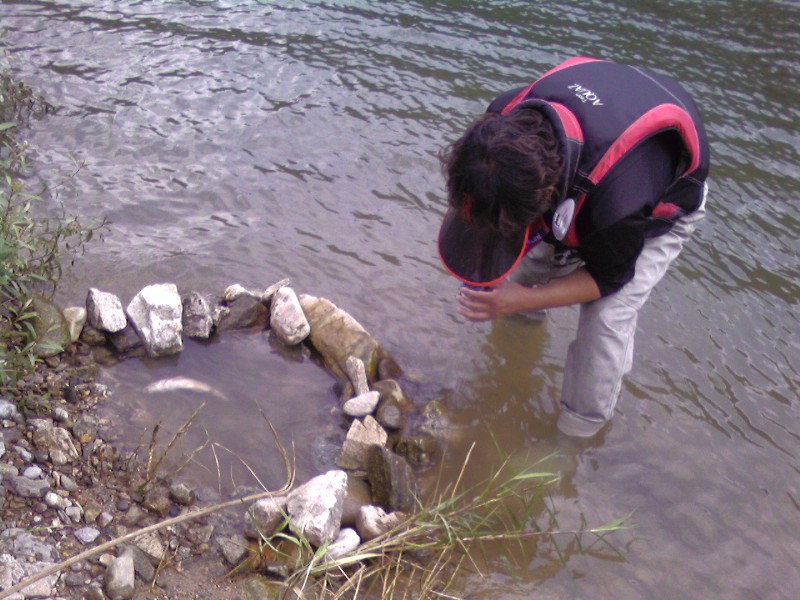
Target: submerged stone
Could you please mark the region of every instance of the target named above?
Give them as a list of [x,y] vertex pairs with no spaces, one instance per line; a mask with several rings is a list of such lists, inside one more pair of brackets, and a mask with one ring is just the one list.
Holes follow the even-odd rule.
[[60,354],[72,341],[68,324],[61,310],[55,304],[40,296],[34,296],[31,307],[36,315],[32,322],[36,335],[36,343],[34,349],[35,354],[43,359]]

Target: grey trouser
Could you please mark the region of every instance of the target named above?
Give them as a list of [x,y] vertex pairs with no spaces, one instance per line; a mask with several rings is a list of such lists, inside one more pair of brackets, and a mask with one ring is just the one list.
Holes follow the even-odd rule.
[[[576,337],[569,347],[565,367],[561,398],[562,411],[558,421],[558,429],[570,436],[588,437],[597,432],[612,416],[620,391],[623,377],[632,369],[634,338],[638,315],[655,285],[661,280],[670,264],[679,254],[685,241],[705,215],[705,199],[699,209],[681,219],[666,233],[646,241],[636,264],[634,278],[617,292],[603,298],[581,305]],[[583,262],[573,254],[558,256],[550,244],[540,243],[530,251],[509,278],[527,286],[541,285],[551,280],[567,275],[582,266]]]

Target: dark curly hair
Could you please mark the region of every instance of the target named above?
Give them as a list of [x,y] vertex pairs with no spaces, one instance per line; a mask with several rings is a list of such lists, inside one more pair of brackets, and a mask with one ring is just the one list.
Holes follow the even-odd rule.
[[520,107],[506,115],[490,112],[484,114],[469,127],[462,137],[444,149],[439,156],[447,186],[449,204],[477,226],[505,234],[519,231],[539,219],[554,203],[554,197],[563,168],[560,145],[552,125],[540,110]]

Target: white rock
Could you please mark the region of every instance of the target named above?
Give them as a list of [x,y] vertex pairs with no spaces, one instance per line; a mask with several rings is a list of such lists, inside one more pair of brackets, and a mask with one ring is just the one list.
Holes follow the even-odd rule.
[[78,341],[81,332],[88,318],[88,313],[86,309],[82,307],[66,307],[62,312],[67,322],[71,341],[74,342]]
[[105,583],[105,589],[107,594],[111,600],[126,600],[132,598],[134,593],[135,579],[134,560],[129,554],[123,554],[114,560],[109,566],[106,572]]
[[353,528],[342,528],[332,543],[328,546],[326,556],[331,559],[337,559],[357,549],[361,542],[359,534]]
[[134,327],[142,339],[149,355],[154,357],[174,354],[182,351],[182,302],[175,284],[156,284],[144,287],[131,301],[127,307],[127,313]]
[[340,526],[347,485],[347,476],[345,472],[340,470],[332,470],[311,480],[290,493],[287,502],[287,509],[290,529],[296,534],[304,536],[312,545],[318,547],[333,540]]
[[103,292],[95,288],[90,288],[87,296],[86,305],[88,322],[95,328],[101,331],[112,333],[118,332],[125,328],[127,322],[120,299],[115,295],[107,292]]
[[349,416],[359,418],[364,417],[373,413],[377,406],[380,398],[379,392],[375,391],[369,391],[352,398],[345,402],[343,406],[343,411]]
[[290,287],[282,287],[273,294],[270,306],[270,325],[279,338],[289,345],[295,345],[306,339],[310,332],[310,325],[303,311],[295,292]]
[[365,542],[375,538],[389,531],[398,525],[406,517],[402,513],[394,512],[390,513],[386,513],[381,507],[373,505],[366,505],[361,507],[356,523],[356,528],[360,536]]

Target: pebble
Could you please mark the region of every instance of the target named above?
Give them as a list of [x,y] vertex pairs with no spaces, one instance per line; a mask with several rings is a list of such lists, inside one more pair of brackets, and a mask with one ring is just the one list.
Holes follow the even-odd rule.
[[22,418],[15,404],[8,400],[4,399],[0,399],[0,419],[5,420],[9,420],[17,422]]
[[41,467],[35,465],[26,468],[21,475],[29,479],[40,479],[43,473]]
[[33,456],[31,452],[27,449],[21,446],[17,445],[12,447],[13,448],[22,461],[27,464],[33,462]]
[[86,545],[93,543],[100,535],[100,531],[93,527],[83,527],[75,531],[75,535],[78,539],[82,543]]
[[191,504],[193,500],[193,493],[191,488],[184,483],[175,483],[170,487],[169,496],[173,501],[180,505],[187,506]]
[[68,499],[63,497],[52,491],[50,491],[45,494],[44,501],[47,506],[51,508],[61,509],[65,509],[69,507],[71,503]]
[[52,412],[52,416],[55,421],[60,422],[65,422],[69,420],[69,413],[65,408],[61,407],[55,407]]
[[80,523],[82,519],[83,513],[82,509],[77,506],[71,506],[65,509],[65,513],[68,517],[73,523]]
[[69,492],[75,492],[79,489],[77,483],[73,479],[66,475],[62,474],[60,480],[61,487],[65,490]]

